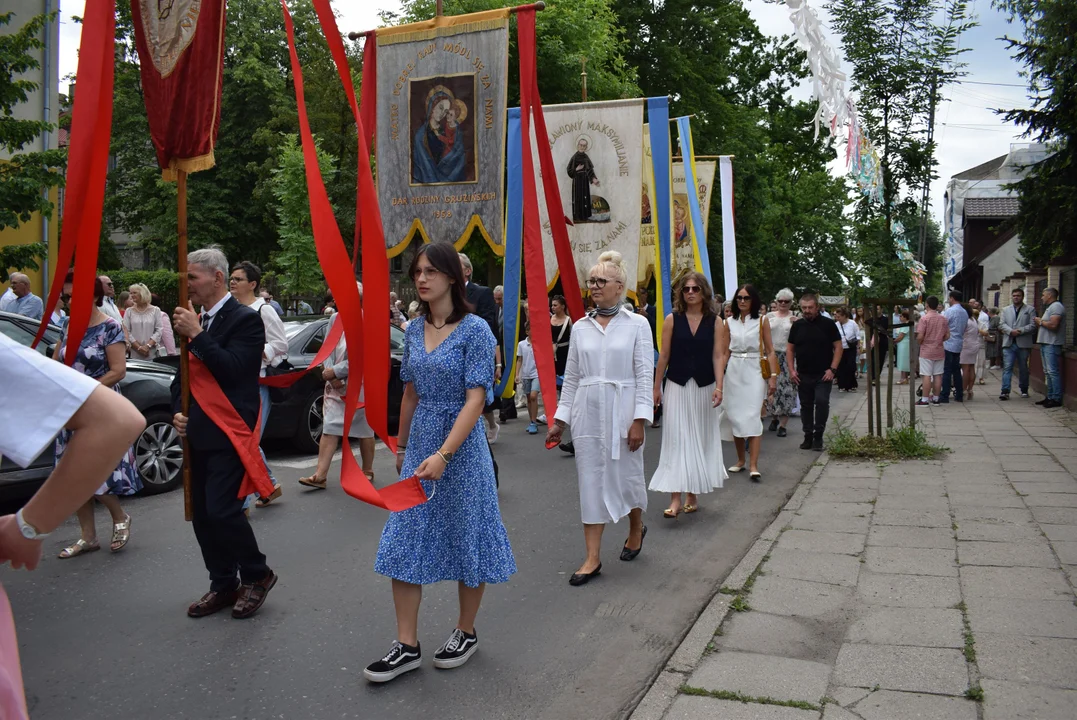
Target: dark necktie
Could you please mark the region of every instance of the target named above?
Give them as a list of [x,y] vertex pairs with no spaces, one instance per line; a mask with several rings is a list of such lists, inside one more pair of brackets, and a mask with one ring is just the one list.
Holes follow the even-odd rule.
[[212,319],[212,315],[208,313],[203,313],[201,320],[201,326],[203,330],[208,330],[208,328]]

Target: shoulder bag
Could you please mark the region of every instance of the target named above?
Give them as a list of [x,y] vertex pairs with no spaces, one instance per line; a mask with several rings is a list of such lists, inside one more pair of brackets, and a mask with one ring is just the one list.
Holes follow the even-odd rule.
[[759,344],[760,366],[762,378],[765,380],[769,380],[772,375],[768,359],[766,355],[762,335],[762,317],[759,323]]

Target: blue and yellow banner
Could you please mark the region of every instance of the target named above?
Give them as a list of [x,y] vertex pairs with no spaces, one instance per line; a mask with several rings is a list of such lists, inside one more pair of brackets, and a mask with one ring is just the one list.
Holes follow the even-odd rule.
[[508,112],[507,131],[507,194],[504,236],[503,325],[504,351],[502,380],[495,389],[495,397],[510,397],[514,394],[516,349],[518,345],[522,255],[523,221],[523,193],[522,134],[519,108],[510,108]]
[[685,175],[686,198],[689,220],[688,231],[696,270],[702,273],[713,286],[705,226],[698,193],[691,191],[698,188],[697,171],[689,117],[679,117],[677,121],[679,138]]

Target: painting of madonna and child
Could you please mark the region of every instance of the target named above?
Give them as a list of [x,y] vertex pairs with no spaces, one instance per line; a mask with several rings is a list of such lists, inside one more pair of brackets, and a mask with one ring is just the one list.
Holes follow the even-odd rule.
[[477,182],[476,135],[474,104],[475,96],[475,74],[463,74],[410,80],[409,86],[411,153],[411,185],[433,185]]

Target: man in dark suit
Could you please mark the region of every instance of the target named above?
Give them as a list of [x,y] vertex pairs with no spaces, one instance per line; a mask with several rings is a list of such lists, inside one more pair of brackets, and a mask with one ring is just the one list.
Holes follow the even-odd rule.
[[[495,339],[499,338],[498,323],[498,308],[492,292],[488,287],[472,282],[473,266],[466,255],[459,254],[466,283],[465,287],[466,298],[475,308],[475,314],[486,321]],[[486,420],[488,441],[492,443],[496,442],[500,428],[494,417],[494,410],[499,408],[495,398],[495,402],[488,405],[484,408],[483,416]],[[494,385],[500,382],[503,367],[500,347],[495,345],[495,364]]]
[[[193,513],[193,526],[211,581],[210,591],[187,609],[190,617],[204,617],[231,606],[233,618],[249,618],[261,607],[277,579],[260,550],[251,527],[243,511],[243,498],[238,495],[246,471],[230,440],[192,397],[188,416],[180,412],[180,379],[178,375],[171,386],[176,430],[189,441]],[[237,302],[228,291],[229,266],[223,252],[212,246],[188,254],[188,282],[191,301],[186,308],[177,307],[174,316],[175,332],[188,338],[189,351],[206,366],[242,420],[253,430],[258,417],[260,403],[258,382],[265,339],[264,325],[255,311]],[[203,307],[201,318],[194,311],[195,304]]]

